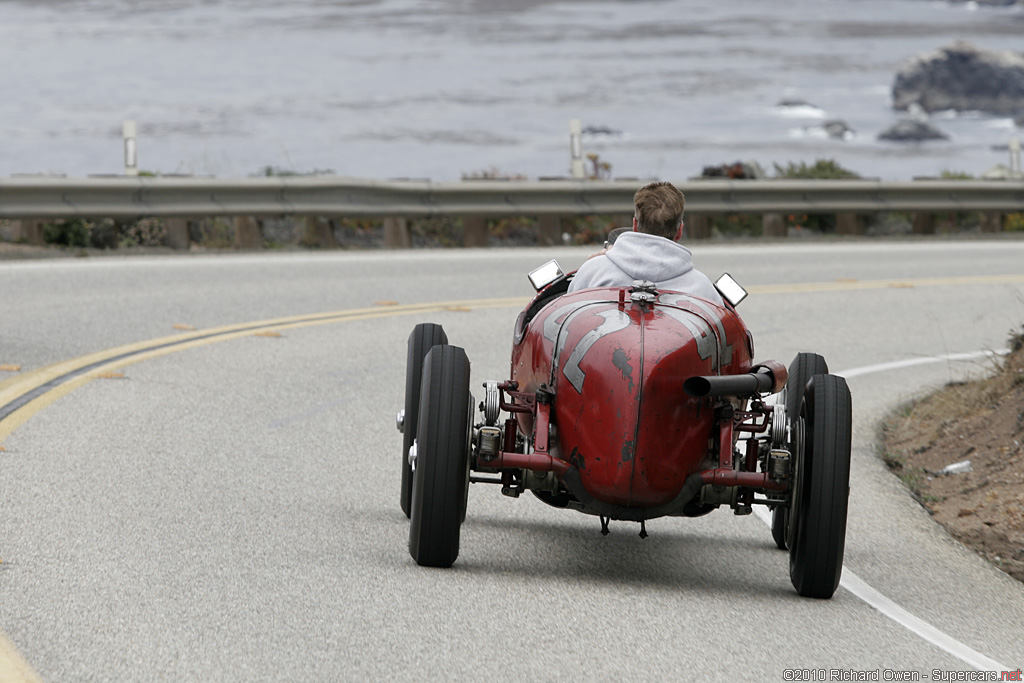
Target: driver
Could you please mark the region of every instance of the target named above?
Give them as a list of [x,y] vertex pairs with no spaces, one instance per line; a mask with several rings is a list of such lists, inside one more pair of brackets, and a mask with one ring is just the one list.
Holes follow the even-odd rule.
[[628,286],[635,280],[646,280],[654,282],[657,288],[691,294],[724,306],[721,297],[707,276],[693,267],[691,251],[677,243],[683,232],[684,195],[680,190],[669,182],[654,182],[640,188],[634,195],[635,214],[633,220],[633,232],[625,232],[617,238],[612,246],[592,257],[579,268],[569,286],[569,293],[586,288]]

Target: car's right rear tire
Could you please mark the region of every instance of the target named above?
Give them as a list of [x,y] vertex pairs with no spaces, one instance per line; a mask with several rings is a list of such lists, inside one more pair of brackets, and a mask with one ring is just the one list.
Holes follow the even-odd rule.
[[834,375],[815,375],[807,386],[803,405],[804,445],[797,464],[797,487],[790,511],[792,518],[793,533],[790,545],[790,578],[800,596],[828,599],[833,595],[841,580],[848,509],[852,427],[852,400],[845,379]]
[[[789,368],[787,384],[783,392],[782,401],[786,408],[787,417],[790,425],[795,425],[800,413],[800,409],[807,383],[816,374],[828,374],[828,367],[824,358],[818,354],[806,352],[802,352],[797,354]],[[786,550],[791,533],[789,533],[789,507],[777,506],[772,509],[772,519],[771,530],[773,539],[779,549]]]

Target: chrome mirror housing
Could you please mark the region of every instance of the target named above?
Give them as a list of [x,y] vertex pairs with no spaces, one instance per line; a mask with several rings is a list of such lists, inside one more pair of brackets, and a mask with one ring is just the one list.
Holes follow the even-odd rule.
[[545,287],[564,275],[564,273],[556,260],[551,260],[530,272],[528,276],[531,283],[535,290],[538,291]]
[[713,284],[719,292],[732,306],[736,306],[747,297],[748,293],[730,274],[725,273]]

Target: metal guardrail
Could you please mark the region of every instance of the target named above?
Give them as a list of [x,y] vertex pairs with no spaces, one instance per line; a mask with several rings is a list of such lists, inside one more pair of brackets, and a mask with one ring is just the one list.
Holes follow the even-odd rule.
[[[164,177],[120,177],[73,179],[41,177],[0,178],[0,218],[31,219],[83,217],[131,218],[135,217],[246,216],[298,215],[404,217],[440,215],[473,216],[624,214],[632,212],[632,197],[640,181],[471,181],[442,183],[408,180],[383,181],[323,176],[231,179]],[[676,184],[685,192],[687,213],[865,213],[895,211],[1024,211],[1024,180],[962,181],[930,180],[891,182],[860,180],[821,181],[803,180],[711,180],[690,181]]]

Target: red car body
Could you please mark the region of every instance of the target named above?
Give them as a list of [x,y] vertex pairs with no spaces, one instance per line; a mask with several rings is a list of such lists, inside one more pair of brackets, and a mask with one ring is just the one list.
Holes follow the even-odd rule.
[[[470,390],[470,364],[463,348],[451,345],[439,324],[420,323],[409,338],[405,410],[399,413],[398,426],[403,435],[402,508],[410,518],[410,553],[420,565],[448,567],[456,560],[469,483],[499,484],[503,493],[514,498],[528,490],[547,504],[599,516],[605,534],[611,520],[638,521],[644,538],[646,520],[667,516],[700,516],[724,505],[743,516],[760,503],[773,510],[772,535],[778,548],[790,550],[790,577],[799,594],[827,599],[839,585],[845,537],[852,423],[850,394],[843,378],[830,374],[822,356],[800,352],[789,368],[773,361],[754,364],[753,337],[731,303],[721,304],[679,292],[659,290],[650,282],[567,293],[571,274],[544,286],[516,320],[508,381],[487,381],[478,419]],[[746,293],[729,277],[722,284],[736,302]],[[780,400],[769,404],[764,398],[777,392]]]
[[[584,489],[598,501],[625,508],[660,508],[677,498],[688,476],[716,466],[709,454],[714,417],[708,400],[685,395],[681,389],[686,380],[695,376],[748,373],[752,367],[752,337],[735,310],[677,292],[659,292],[641,302],[631,300],[627,288],[586,289],[562,296],[540,310],[531,321],[520,315],[513,345],[511,375],[521,392],[534,393],[544,384],[554,393],[550,453],[576,469]],[[517,413],[520,432],[534,433],[534,413]]]

